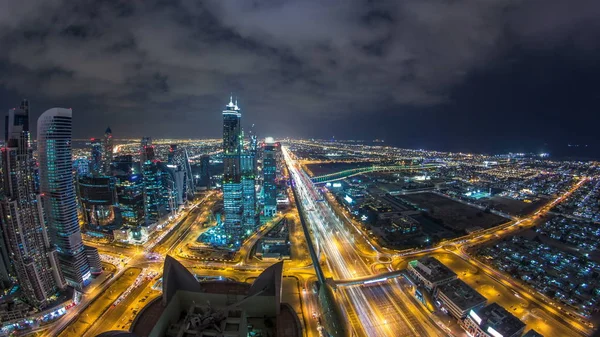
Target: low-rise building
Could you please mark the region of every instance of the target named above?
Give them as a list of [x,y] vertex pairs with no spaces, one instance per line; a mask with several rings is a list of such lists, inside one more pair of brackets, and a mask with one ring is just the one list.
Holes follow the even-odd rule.
[[502,307],[496,303],[493,303],[479,310],[470,310],[467,317],[464,321],[466,331],[473,337],[519,337],[524,332],[525,324]]
[[439,261],[433,257],[426,257],[409,262],[408,267],[409,272],[420,282],[421,282],[428,291],[432,291],[437,287],[457,279],[457,275],[451,270]]
[[468,314],[470,310],[476,310],[482,307],[486,304],[486,298],[461,280],[458,279],[438,287],[435,294],[435,298],[440,302],[440,306],[446,310],[447,310],[450,315],[458,319],[464,319]]

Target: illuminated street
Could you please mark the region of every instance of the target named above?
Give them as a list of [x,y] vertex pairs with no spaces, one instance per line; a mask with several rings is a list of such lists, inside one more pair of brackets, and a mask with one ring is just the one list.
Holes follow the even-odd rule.
[[[398,299],[397,294],[382,286],[373,285],[364,287],[339,290],[339,297],[343,303],[343,307],[355,333],[359,335],[372,336],[388,336],[394,333],[419,336],[424,335],[434,335],[438,334],[436,326],[426,320],[419,320],[413,317],[419,309],[413,308],[407,310],[398,306],[397,302],[402,302],[405,298]],[[367,263],[352,244],[354,240],[343,225],[325,204],[316,202],[319,198],[305,174],[300,172],[297,165],[293,160],[288,150],[284,148],[284,156],[294,182],[302,198],[303,208],[307,213],[319,250],[323,253],[332,272],[334,279],[349,279],[373,274]]]

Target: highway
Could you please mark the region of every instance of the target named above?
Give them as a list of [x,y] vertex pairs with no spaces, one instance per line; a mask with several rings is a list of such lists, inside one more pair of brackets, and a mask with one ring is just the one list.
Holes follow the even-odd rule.
[[[401,294],[388,286],[375,284],[375,285],[338,289],[337,296],[348,319],[348,323],[355,336],[432,336],[445,335],[442,331],[427,319],[420,320],[417,316],[420,309],[408,306],[410,302],[406,302],[406,294]],[[369,265],[370,260],[366,258],[356,249],[352,235],[348,232],[343,222],[322,202],[317,202],[321,197],[306,174],[300,171],[298,163],[293,159],[289,149],[283,147],[283,154],[295,188],[298,194],[315,239],[317,251],[325,255],[328,267],[334,279],[350,279],[372,275],[372,271]]]

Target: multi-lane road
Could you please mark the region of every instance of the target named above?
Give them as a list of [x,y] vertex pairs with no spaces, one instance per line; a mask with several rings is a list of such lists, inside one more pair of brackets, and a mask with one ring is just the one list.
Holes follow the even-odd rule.
[[[400,287],[392,287],[387,284],[372,284],[374,285],[338,289],[337,298],[347,318],[347,323],[355,336],[433,336],[444,335],[443,331],[429,319],[423,316],[420,309],[407,300],[407,294],[403,293]],[[286,163],[301,205],[314,237],[317,251],[325,256],[331,275],[334,279],[349,279],[368,276],[373,274],[370,264],[372,260],[357,250],[353,236],[342,221],[337,217],[322,199],[320,193],[315,189],[307,175],[300,168],[289,149],[284,147],[283,152]]]

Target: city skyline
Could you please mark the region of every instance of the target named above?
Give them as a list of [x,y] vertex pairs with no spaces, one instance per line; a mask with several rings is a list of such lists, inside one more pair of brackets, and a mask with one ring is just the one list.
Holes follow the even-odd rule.
[[386,337],[600,337],[600,138],[596,129],[600,122],[600,1],[530,0],[428,0],[388,1],[356,0],[143,0],[35,0],[19,2],[0,0],[0,109],[6,108],[0,152],[0,337],[175,337],[179,336]]
[[[559,241],[591,252],[596,250],[594,223],[600,216],[594,200],[600,188],[598,169],[594,162],[557,161],[538,153],[513,153],[492,155],[397,148],[384,143],[333,140],[257,138],[253,126],[248,133],[243,132],[242,110],[231,96],[222,111],[222,139],[164,140],[157,143],[147,135],[134,142],[114,142],[110,127],[103,139],[91,138],[76,152],[71,143],[72,109],[51,108],[38,119],[40,138],[38,149],[40,199],[46,203],[43,215],[60,262],[69,289],[50,288],[52,316],[35,314],[23,323],[30,327],[49,319],[44,336],[79,334],[78,323],[98,332],[107,331],[99,317],[80,323],[76,313],[97,314],[79,305],[79,301],[94,301],[121,282],[128,285],[113,303],[115,314],[134,305],[136,297],[148,293],[138,303],[163,292],[164,314],[148,328],[131,322],[119,326],[143,337],[143,329],[151,329],[154,336],[169,336],[164,323],[171,295],[178,290],[198,292],[200,288],[183,269],[215,270],[219,280],[232,268],[229,278],[249,270],[270,275],[255,281],[248,294],[275,296],[275,304],[284,302],[275,294],[304,287],[301,295],[310,307],[295,311],[317,320],[306,327],[308,334],[324,330],[331,336],[433,336],[464,331],[481,336],[551,336],[568,328],[556,318],[572,323],[578,336],[590,335],[598,321],[594,311],[600,301],[594,291],[600,264],[546,240],[571,232]],[[20,110],[9,110],[8,119],[17,126],[8,136],[4,154],[15,144],[30,144],[25,119],[28,103],[23,103]],[[9,271],[8,286],[26,299],[27,291],[13,283],[27,278],[27,274]],[[14,318],[2,327],[9,332],[24,314],[4,307],[0,314]],[[266,307],[245,307],[240,304],[236,307],[252,315],[280,315]],[[291,288],[277,281],[284,271],[304,280]],[[164,271],[187,279],[181,283],[161,279],[158,261],[164,260]],[[554,276],[563,269],[573,274],[573,282],[565,285]],[[10,217],[3,219],[3,241],[11,243]],[[519,263],[513,257],[529,253],[533,265]],[[25,177],[30,185],[36,180],[34,169],[16,176]],[[78,279],[76,269],[79,259],[88,271]],[[69,219],[79,213],[79,226],[55,219]],[[528,305],[517,305],[524,294],[532,294]],[[532,305],[552,321],[532,315]],[[554,301],[563,303],[558,312],[547,307]],[[202,307],[185,298],[184,306]],[[210,326],[196,325],[194,329],[212,331]],[[554,256],[560,256],[564,263],[552,264]],[[73,288],[77,290],[71,298],[62,297]],[[107,324],[124,321],[116,316]],[[191,216],[199,208],[204,216]],[[17,269],[18,260],[7,263]],[[10,166],[2,168],[12,177]],[[203,181],[196,188],[193,178]],[[484,244],[497,239],[497,246]],[[350,319],[339,312],[352,312]],[[25,261],[35,255],[28,251]],[[289,261],[272,265],[273,260]],[[559,295],[568,290],[569,298]]]

